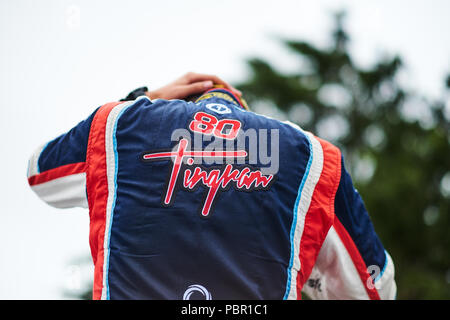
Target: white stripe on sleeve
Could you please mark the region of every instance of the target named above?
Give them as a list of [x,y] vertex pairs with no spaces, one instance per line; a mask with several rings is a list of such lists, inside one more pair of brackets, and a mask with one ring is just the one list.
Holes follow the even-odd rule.
[[31,186],[31,189],[44,201],[50,205],[57,208],[65,208],[78,207],[87,208],[88,206],[86,191],[86,173],[74,174],[55,179],[47,182]]

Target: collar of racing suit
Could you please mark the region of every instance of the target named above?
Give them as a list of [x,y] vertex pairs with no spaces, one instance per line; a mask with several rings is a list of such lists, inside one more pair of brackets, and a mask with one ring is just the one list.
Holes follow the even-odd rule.
[[213,98],[213,97],[220,98],[224,99],[239,106],[245,110],[249,110],[249,108],[245,100],[241,97],[239,97],[229,90],[218,85],[215,86],[215,87],[204,92],[200,97],[195,100],[195,102],[198,102],[202,100]]

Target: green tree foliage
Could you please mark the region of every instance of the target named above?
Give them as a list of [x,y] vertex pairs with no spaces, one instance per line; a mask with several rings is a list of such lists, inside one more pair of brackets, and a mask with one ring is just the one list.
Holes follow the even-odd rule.
[[[237,85],[253,110],[265,112],[276,107],[275,116],[295,122],[305,129],[327,139],[341,148],[355,184],[364,200],[378,234],[395,262],[398,299],[450,299],[450,149],[450,115],[445,110],[445,101],[431,101],[399,86],[397,74],[402,67],[402,60],[398,56],[382,58],[369,69],[362,69],[354,62],[349,51],[349,36],[343,25],[344,13],[336,14],[336,21],[329,47],[324,49],[303,41],[283,40],[283,45],[297,56],[303,67],[283,74],[267,61],[257,58],[248,59],[251,75],[248,80]],[[448,90],[450,83],[450,75],[445,81]]]

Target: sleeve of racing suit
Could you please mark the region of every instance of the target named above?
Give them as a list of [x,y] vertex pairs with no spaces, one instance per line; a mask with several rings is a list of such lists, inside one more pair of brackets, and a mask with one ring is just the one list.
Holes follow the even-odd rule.
[[67,133],[63,134],[51,141],[42,145],[36,149],[29,159],[27,176],[30,187],[43,201],[54,207],[61,208],[80,207],[87,208],[88,206],[86,191],[86,157],[89,135],[91,124],[97,109],[85,120],[79,123]]
[[335,197],[334,208],[335,212],[333,224],[329,230],[312,271],[302,290],[312,299],[396,299],[396,284],[394,278],[394,265],[390,256],[384,248],[375,232],[369,216],[361,197],[354,187],[350,176],[345,169],[343,158],[341,158],[341,175],[338,188]]

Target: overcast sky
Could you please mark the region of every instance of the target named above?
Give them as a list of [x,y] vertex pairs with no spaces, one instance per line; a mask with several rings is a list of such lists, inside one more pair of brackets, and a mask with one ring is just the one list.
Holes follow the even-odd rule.
[[3,174],[0,184],[1,201],[0,242],[0,299],[64,299],[63,291],[77,287],[79,274],[84,282],[90,276],[78,268],[76,259],[89,256],[88,232],[89,224],[88,211],[80,209],[59,210],[50,207],[39,200],[29,188],[26,179],[27,159],[36,147],[64,132],[86,117],[99,105],[125,96],[130,90],[143,85],[156,88],[188,71],[216,74],[231,82],[242,80],[249,74],[244,60],[255,55],[269,59],[281,70],[288,71],[298,65],[298,61],[275,41],[277,37],[305,39],[324,47],[328,44],[333,12],[344,7],[348,12],[346,23],[352,39],[351,50],[360,66],[369,66],[381,56],[399,54],[407,65],[401,76],[402,83],[410,89],[431,97],[438,97],[442,94],[444,76],[450,72],[450,43],[448,34],[450,30],[450,1],[386,1],[340,1],[336,0],[306,1],[233,1],[220,2],[201,0],[179,1],[43,0],[39,1],[0,0],[0,128],[2,156],[0,162]]

